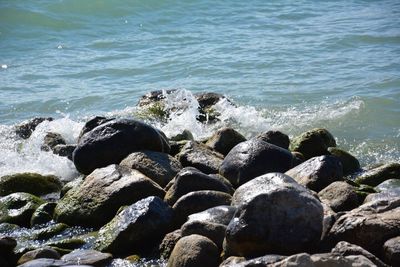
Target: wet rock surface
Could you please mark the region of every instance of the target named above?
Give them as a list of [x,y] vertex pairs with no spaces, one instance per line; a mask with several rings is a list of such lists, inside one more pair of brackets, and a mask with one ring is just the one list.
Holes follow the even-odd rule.
[[336,142],[334,138],[331,133],[327,130],[322,128],[318,128],[305,132],[298,136],[292,139],[291,146],[292,150],[300,153],[304,155],[305,159],[309,159],[313,157],[329,154],[328,149],[330,147],[336,147]]
[[347,211],[355,208],[359,206],[359,202],[355,187],[352,186],[345,182],[338,181],[332,183],[319,192],[318,195],[322,201],[329,205],[332,210],[336,212],[343,211]]
[[219,129],[206,143],[206,145],[210,147],[216,151],[226,156],[233,147],[242,142],[246,141],[246,138],[241,134],[232,128],[226,127],[225,128]]

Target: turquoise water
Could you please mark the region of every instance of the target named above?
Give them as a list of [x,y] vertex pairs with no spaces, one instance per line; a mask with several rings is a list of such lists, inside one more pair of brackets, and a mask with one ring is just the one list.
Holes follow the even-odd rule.
[[[51,0],[32,1],[0,0],[0,152],[4,155],[0,162],[0,174],[28,169],[54,173],[67,177],[75,175],[69,162],[37,150],[45,131],[53,130],[61,133],[73,144],[85,118],[94,114],[129,115],[140,96],[151,90],[179,88],[186,94],[203,91],[219,92],[234,100],[236,108],[220,105],[223,119],[219,125],[206,129],[188,117],[175,118],[167,125],[157,125],[170,134],[185,127],[191,129],[197,137],[205,136],[218,126],[233,125],[249,137],[260,131],[277,128],[293,136],[312,127],[326,127],[337,137],[339,145],[357,155],[364,165],[400,159],[400,1],[291,1],[287,0],[275,1],[250,0],[246,1],[167,1],[157,0],[135,1],[109,0],[105,1]],[[35,116],[53,116],[59,120],[41,126],[29,141],[14,140],[11,131],[12,125]]]

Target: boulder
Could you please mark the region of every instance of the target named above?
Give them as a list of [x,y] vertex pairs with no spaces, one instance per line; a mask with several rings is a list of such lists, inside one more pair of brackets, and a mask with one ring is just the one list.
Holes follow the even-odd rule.
[[218,266],[220,260],[219,257],[219,252],[217,246],[209,239],[203,236],[197,235],[190,235],[181,238],[177,243],[174,248],[169,259],[167,266],[170,267],[191,267]]
[[55,146],[52,149],[53,153],[57,155],[62,157],[66,157],[70,160],[72,161],[72,156],[74,149],[75,151],[76,145],[68,144],[60,144]]
[[271,172],[284,172],[288,170],[292,167],[292,155],[289,151],[258,139],[251,139],[251,140],[243,142],[235,146],[227,155],[220,166],[219,173],[226,178],[236,187],[241,185],[260,175]]
[[127,119],[116,119],[99,125],[85,134],[80,138],[76,148],[73,153],[73,161],[78,171],[84,174],[88,174],[97,168],[105,167],[111,164],[117,164],[131,153],[142,150],[149,150],[169,153],[170,148],[167,141],[160,132],[151,126],[135,120]]
[[170,140],[171,141],[180,142],[178,141],[190,140],[194,140],[193,134],[188,130],[186,129],[181,132],[182,133],[176,134],[177,135],[171,137]]
[[229,224],[237,210],[237,208],[233,206],[222,205],[222,206],[213,207],[201,212],[193,214],[189,216],[188,217],[188,222],[198,221],[225,225],[227,226]]
[[311,255],[304,253],[303,253],[290,256],[281,261],[274,263],[268,266],[275,267],[300,266],[309,267],[320,267],[324,266],[328,267],[352,267],[357,266],[370,267],[377,266],[364,256],[360,255],[352,256],[354,255],[344,257],[328,253]]
[[1,198],[0,199],[0,223],[4,223],[3,222],[16,224],[20,226],[29,226],[31,217],[34,212],[40,205],[45,202],[41,199],[28,193],[14,193]]
[[179,226],[183,224],[187,219],[189,215],[206,210],[206,209],[222,205],[229,205],[231,201],[231,195],[223,192],[218,191],[206,190],[197,191],[188,193],[179,198],[173,206],[172,208],[174,213],[174,223]]
[[183,168],[171,182],[166,188],[167,191],[165,197],[165,201],[172,206],[181,197],[186,194],[190,192],[202,190],[212,190],[219,191],[227,193],[231,193],[231,188],[219,179],[205,174],[194,168]]
[[141,200],[125,208],[119,213],[107,224],[100,229],[98,235],[94,248],[102,252],[107,252],[119,255],[123,254],[140,252],[151,247],[155,243],[161,240],[164,235],[168,232],[172,221],[172,209],[159,197],[152,196]]
[[323,224],[323,228],[321,238],[321,240],[323,240],[329,232],[331,228],[335,222],[337,217],[337,215],[326,203],[322,202],[321,202],[324,212]]
[[60,193],[60,197],[62,197],[70,190],[77,187],[81,184],[83,183],[84,177],[82,174],[81,176],[79,176],[67,183],[63,186]]
[[53,213],[57,203],[53,202],[48,202],[41,205],[36,209],[32,215],[30,222],[30,224],[31,226],[43,224],[50,222],[53,218]]
[[375,255],[379,255],[380,252],[385,241],[393,237],[400,235],[400,198],[389,200],[380,200],[372,202],[369,202],[339,217],[331,229],[327,237],[327,242],[334,244],[340,241],[345,241],[362,247]]
[[397,236],[386,241],[383,246],[383,257],[386,262],[392,266],[400,266],[400,236]]
[[231,256],[221,263],[219,267],[230,267],[234,266],[235,267],[260,267],[269,266],[274,263],[282,260],[286,258],[286,256],[276,255],[270,254],[272,255],[266,255],[264,256],[251,259],[247,259],[243,257]]
[[214,242],[221,251],[223,243],[223,242],[225,235],[226,229],[226,225],[219,224],[215,223],[198,221],[190,221],[182,225],[181,230],[181,235],[184,236],[188,236],[194,234],[204,236],[208,238]]
[[284,173],[293,178],[300,184],[314,191],[318,192],[333,182],[337,181],[342,180],[343,176],[343,172],[341,163],[339,159],[333,156],[321,156],[312,158],[297,166]]
[[169,142],[170,146],[170,150],[169,154],[172,156],[175,156],[180,153],[180,152],[183,148],[189,141],[187,140],[183,140],[181,141],[171,141]]
[[301,135],[292,139],[291,145],[292,151],[296,151],[301,153],[304,155],[305,159],[309,159],[313,157],[330,154],[327,149],[330,147],[336,147],[336,142],[333,136],[328,130],[320,128],[316,128],[301,134]]
[[378,200],[389,200],[400,197],[400,187],[398,188],[394,188],[382,191],[383,192],[377,193],[371,193],[366,196],[364,200],[364,203],[371,202]]
[[11,267],[15,266],[16,261],[16,257],[13,250],[16,246],[18,242],[14,239],[10,237],[6,236],[0,236],[0,266],[5,267]]
[[39,118],[34,118],[30,120],[24,122],[20,124],[15,127],[15,132],[17,135],[18,136],[23,139],[28,139],[34,131],[38,125],[44,121],[51,121],[54,119],[50,117],[46,118],[42,117],[37,117]]
[[347,175],[360,171],[360,164],[358,160],[354,156],[347,152],[343,150],[336,147],[330,147],[326,150],[328,150],[329,154],[335,156],[339,159],[342,164],[343,168],[343,175]]
[[107,122],[114,120],[116,118],[108,118],[100,116],[95,116],[85,123],[85,124],[81,130],[80,135],[79,133],[78,141],[80,140],[83,135],[89,132],[98,126]]
[[44,248],[40,248],[29,251],[22,255],[19,259],[17,263],[17,265],[20,265],[33,260],[41,258],[56,259],[60,259],[61,256],[60,255],[57,251],[52,248],[48,247],[42,247]]
[[400,164],[398,163],[389,163],[391,164],[386,164],[381,166],[365,172],[360,175],[355,179],[356,183],[369,185],[372,186],[376,186],[385,181],[391,179],[400,179]]
[[197,118],[200,122],[207,123],[213,123],[219,120],[218,118],[220,114],[212,107],[220,101],[220,100],[225,99],[230,103],[232,104],[230,100],[226,98],[222,94],[210,92],[202,92],[200,93],[196,93],[195,96],[196,100],[197,100],[199,105],[198,109],[200,114]]
[[319,192],[318,195],[322,201],[329,205],[332,210],[336,212],[342,211],[346,211],[351,210],[359,206],[358,197],[354,187],[347,183],[342,181],[338,181],[332,183]]
[[213,150],[209,147],[201,143],[194,141],[188,141],[185,145],[181,150],[176,156],[184,167],[194,167],[207,174],[218,173],[218,170],[221,164],[223,159],[223,155]]
[[112,255],[109,253],[103,253],[95,250],[85,249],[83,250],[75,250],[61,257],[61,260],[71,265],[89,265],[97,267],[102,267],[109,266],[112,260]]
[[400,188],[400,179],[390,179],[381,183],[374,188],[379,192],[383,192],[387,190]]
[[210,147],[216,151],[224,155],[227,155],[231,149],[240,143],[246,141],[246,138],[241,134],[232,128],[228,127],[223,127],[225,128],[220,129],[211,136],[206,143],[206,145]]
[[160,186],[136,170],[116,165],[110,165],[110,166],[96,170],[85,178],[85,180],[78,186],[68,191],[58,203],[55,209],[54,215],[54,219],[59,222],[64,222],[70,225],[78,225],[97,228],[103,225],[113,218],[120,207],[125,205],[129,205],[143,198],[150,196],[156,196],[163,197],[165,192]]
[[169,258],[171,254],[173,249],[180,238],[182,237],[180,228],[176,230],[165,235],[165,236],[160,244],[159,249],[160,253],[160,257],[163,259],[167,259]]
[[41,259],[37,259],[30,261],[18,266],[19,267],[65,267],[63,266],[68,267],[94,267],[90,265],[73,265],[67,262],[65,262],[61,260],[45,258],[39,258]]
[[236,205],[238,209],[228,226],[226,233],[226,255],[251,256],[260,256],[268,253],[288,255],[298,252],[311,250],[319,243],[323,228],[323,208],[319,200],[314,197],[311,192],[299,184],[289,176],[281,173],[270,173],[258,177],[244,184],[237,189],[233,196],[231,205]]
[[125,166],[132,169],[136,169],[157,183],[162,187],[165,187],[175,176],[182,168],[180,162],[168,154],[160,152],[152,151],[141,151],[139,152],[135,152],[131,154],[121,161],[120,166]]
[[45,135],[44,139],[41,149],[44,151],[49,151],[53,149],[56,145],[65,145],[66,143],[65,139],[58,133],[49,132]]
[[261,140],[280,147],[284,149],[289,149],[290,140],[288,136],[285,134],[279,131],[269,131],[262,133],[255,137]]
[[4,196],[8,195],[12,193],[20,192],[24,192],[36,195],[43,195],[48,194],[54,192],[58,192],[62,189],[62,184],[59,179],[55,176],[51,175],[42,175],[35,173],[16,173],[18,174],[7,175],[0,178],[0,196]]

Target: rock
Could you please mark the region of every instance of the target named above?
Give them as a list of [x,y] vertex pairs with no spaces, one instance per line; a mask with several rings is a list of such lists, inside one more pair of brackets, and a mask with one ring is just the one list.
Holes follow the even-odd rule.
[[242,257],[240,257],[232,256],[228,258],[223,262],[221,264],[219,267],[233,267],[231,266],[238,267],[258,267],[269,266],[274,263],[282,260],[286,258],[285,256],[277,255],[266,255],[264,256],[246,260],[246,258]]
[[159,249],[161,258],[163,259],[167,259],[169,258],[171,254],[173,249],[180,238],[182,237],[180,228],[176,230],[165,235],[165,236],[160,244]]
[[135,120],[125,119],[116,119],[102,124],[96,127],[82,136],[79,141],[76,148],[73,153],[73,161],[78,171],[84,174],[88,174],[97,168],[105,167],[111,164],[117,164],[131,153],[142,150],[150,150],[168,153],[170,148],[167,142],[159,131],[149,125]]
[[186,194],[190,192],[202,190],[213,190],[228,193],[230,192],[230,189],[225,183],[218,179],[205,174],[194,168],[183,168],[177,175],[166,188],[167,192],[165,196],[165,201],[172,206],[181,197]]
[[219,173],[226,178],[236,187],[241,185],[260,175],[271,172],[284,172],[291,168],[292,164],[292,155],[289,151],[255,138],[248,141],[240,143],[231,150],[225,158],[220,166]]
[[[196,117],[200,122],[211,123],[218,121],[218,118],[220,114],[215,111],[213,107],[216,104],[221,100],[227,98],[221,94],[209,92],[203,92],[201,93],[196,93],[195,95],[197,102],[198,100],[199,108],[198,108],[200,115]],[[226,100],[230,103],[232,102],[228,99]]]
[[382,192],[378,193],[371,193],[366,196],[364,200],[364,203],[371,202],[378,200],[389,200],[400,197],[400,188],[391,188],[393,189],[386,190]]
[[57,203],[53,202],[48,202],[41,205],[36,209],[32,215],[30,223],[31,226],[38,225],[50,222],[51,221],[53,217],[53,213]]
[[293,151],[299,152],[303,154],[306,159],[309,159],[313,157],[329,154],[328,147],[336,147],[336,142],[333,136],[328,130],[320,128],[316,128],[301,134],[301,135],[293,139],[291,145]]
[[55,146],[52,148],[53,153],[62,157],[66,157],[70,160],[72,161],[72,156],[74,149],[75,151],[76,145],[67,144],[63,145],[64,144],[60,144]]
[[15,266],[16,261],[16,257],[13,250],[16,246],[17,242],[14,238],[6,236],[1,236],[0,234],[0,266],[5,267],[11,267]]
[[28,193],[14,193],[1,198],[0,199],[0,223],[4,223],[3,222],[16,224],[22,226],[29,226],[31,217],[33,213],[40,205],[44,203],[44,201],[37,197]]
[[79,141],[83,135],[89,132],[98,126],[102,124],[106,123],[115,119],[116,118],[108,118],[100,116],[95,116],[85,123],[79,135],[78,140]]
[[61,256],[60,255],[57,251],[49,247],[45,247],[41,248],[30,251],[27,252],[20,257],[17,263],[17,265],[20,265],[33,260],[41,258],[56,259],[60,259]]
[[120,207],[125,205],[129,205],[143,198],[150,196],[156,196],[163,197],[165,192],[154,182],[139,172],[128,168],[116,165],[110,165],[110,166],[96,170],[85,178],[82,184],[68,191],[64,197],[59,201],[55,209],[54,218],[56,221],[66,223],[70,225],[78,225],[97,228],[103,225],[113,218]]
[[50,118],[37,117],[39,118],[34,118],[30,120],[24,122],[20,124],[15,127],[15,132],[17,135],[18,136],[23,139],[28,139],[31,135],[38,125],[44,121],[51,121],[54,119],[49,117]]
[[168,95],[177,91],[176,89],[171,89],[173,90],[158,90],[152,91],[141,97],[138,102],[137,106],[142,107],[147,106],[156,102],[159,102],[166,98],[166,95]]
[[45,135],[44,139],[41,149],[44,151],[49,151],[53,149],[56,145],[65,145],[66,143],[65,139],[61,136],[61,134],[50,132],[49,132]]
[[328,204],[335,212],[351,210],[359,206],[358,197],[354,187],[345,182],[338,181],[332,183],[319,192],[318,195],[322,201]]
[[213,150],[207,146],[201,143],[194,141],[189,141],[176,156],[184,167],[194,167],[207,174],[218,173],[218,170],[221,164],[223,159],[223,155]]
[[337,181],[342,180],[343,176],[343,172],[341,163],[339,159],[333,156],[321,156],[312,158],[297,166],[289,170],[285,173],[296,180],[300,184],[314,191],[318,192],[333,182]]
[[225,128],[220,129],[216,132],[213,135],[206,143],[206,145],[210,147],[216,151],[226,156],[233,147],[242,142],[246,141],[246,138],[241,134],[232,128],[228,127],[223,127]]
[[380,200],[367,203],[357,208],[352,210],[338,218],[328,234],[327,239],[331,244],[335,244],[340,241],[346,241],[350,243],[355,244],[364,248],[375,255],[379,254],[385,241],[393,237],[400,235],[400,198],[389,200]]
[[188,193],[179,198],[173,206],[172,208],[174,213],[174,220],[175,224],[179,226],[183,224],[187,220],[188,216],[197,212],[200,212],[213,207],[223,205],[229,205],[231,201],[231,195],[223,192],[208,190],[197,191]]
[[293,167],[295,167],[303,163],[305,160],[304,156],[299,152],[292,152],[293,160]]
[[170,141],[174,141],[177,142],[185,140],[194,140],[193,134],[188,130],[186,129],[181,133],[176,135],[170,138]]
[[323,224],[323,228],[321,238],[321,240],[324,240],[331,228],[335,222],[337,217],[337,215],[326,203],[322,202],[321,204],[322,204],[324,212]]
[[383,257],[386,262],[392,266],[400,266],[400,236],[397,236],[386,241],[383,246]]
[[335,156],[339,159],[342,164],[343,168],[343,175],[347,175],[360,171],[360,164],[358,160],[354,156],[347,152],[343,150],[336,147],[330,147],[326,150],[328,150],[329,154]]
[[[59,241],[48,242],[47,241],[46,246],[49,246],[55,249],[59,252],[60,252],[60,250],[66,251],[66,250],[70,251],[68,253],[72,251],[70,250],[81,249],[85,245],[87,245],[85,241],[83,239],[79,238],[72,238],[66,237],[65,239],[57,240]],[[61,254],[66,254],[64,253],[63,253]]]
[[168,262],[168,267],[191,267],[218,266],[219,262],[219,252],[217,246],[209,239],[203,236],[197,235],[190,235],[181,238],[177,243],[174,248]]
[[281,173],[270,173],[258,177],[244,184],[237,189],[233,196],[231,205],[237,206],[238,210],[229,224],[226,233],[226,249],[231,255],[246,256],[261,256],[267,253],[280,254],[290,254],[313,249],[319,242],[323,228],[323,208],[320,202],[313,196],[309,190],[300,185],[290,177]]
[[85,176],[81,175],[67,183],[63,186],[60,193],[60,197],[62,197],[70,190],[77,187],[81,184],[83,183],[84,177]]
[[[61,260],[53,259],[44,258],[40,259],[37,259],[30,261],[18,266],[19,267],[61,267],[65,266],[72,267],[78,267],[78,265],[72,265],[68,263]],[[92,267],[94,266],[88,265],[79,265],[79,267]]]
[[391,179],[400,179],[400,164],[398,163],[389,163],[391,164],[386,164],[368,171],[362,174],[355,179],[356,183],[369,185],[372,186],[376,186],[385,181]]
[[59,179],[55,176],[51,175],[42,175],[35,173],[16,173],[18,174],[7,175],[0,178],[0,196],[4,196],[8,195],[12,193],[20,192],[24,192],[36,195],[43,195],[48,194],[53,192],[57,192],[61,190],[62,184]]
[[61,257],[61,261],[62,260],[67,263],[73,265],[89,265],[93,266],[98,267],[108,266],[112,259],[112,255],[108,253],[103,253],[95,250],[91,250],[86,249],[82,250],[76,250],[72,252]]
[[58,223],[54,224],[49,224],[49,225],[42,228],[40,228],[32,234],[34,236],[35,240],[45,240],[60,234],[69,227],[68,226],[68,225],[61,223]]
[[190,221],[182,225],[181,230],[181,235],[184,236],[188,236],[194,234],[195,234],[207,237],[215,243],[219,249],[222,249],[223,241],[225,236],[226,226],[226,225],[219,224],[215,223],[196,221]]
[[203,222],[215,223],[217,224],[228,225],[237,210],[237,208],[233,206],[222,205],[222,206],[213,207],[201,212],[193,214],[188,217],[188,222],[198,221]]
[[376,266],[381,267],[386,267],[388,266],[375,256],[361,247],[347,242],[346,241],[342,241],[338,243],[337,243],[335,247],[332,249],[331,253],[335,255],[339,255],[344,257],[349,256],[354,256],[361,255],[365,257],[375,264]]
[[141,200],[129,206],[119,213],[107,224],[101,228],[98,234],[98,238],[95,245],[95,249],[104,252],[109,252],[115,254],[122,254],[132,252],[142,251],[161,239],[169,230],[172,220],[172,210],[167,204],[158,197],[152,196]]
[[224,177],[219,174],[209,174],[209,176],[216,179],[220,181],[228,188],[228,192],[227,193],[231,195],[234,193],[235,189],[232,184],[231,184],[229,180],[228,180]]
[[288,136],[285,134],[279,131],[269,131],[262,133],[255,137],[265,142],[267,142],[271,144],[273,144],[284,149],[289,149],[290,140]]
[[390,179],[381,183],[374,188],[377,190],[379,191],[377,192],[382,192],[387,190],[400,188],[400,179]]
[[175,156],[180,153],[180,152],[183,148],[189,141],[188,140],[184,140],[182,141],[171,141],[169,142],[170,146],[170,153],[168,153],[172,156]]
[[136,169],[157,183],[162,187],[165,187],[175,176],[182,168],[180,162],[171,156],[165,153],[152,151],[141,151],[139,152],[135,152],[131,154],[121,161],[120,166],[125,166],[132,169]]
[[268,266],[275,267],[293,266],[316,267],[324,267],[322,266],[331,267],[349,267],[358,266],[369,267],[376,266],[369,260],[365,257],[361,255],[344,257],[336,255],[333,255],[329,253],[319,254],[310,255],[305,253],[300,254],[292,255],[279,262],[274,263]]

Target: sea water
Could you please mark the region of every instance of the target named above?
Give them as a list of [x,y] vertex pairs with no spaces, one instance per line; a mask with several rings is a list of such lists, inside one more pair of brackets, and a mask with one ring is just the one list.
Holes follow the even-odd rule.
[[[171,136],[185,129],[191,130],[196,138],[205,138],[221,126],[232,126],[249,138],[266,130],[280,130],[292,137],[315,127],[326,127],[337,139],[338,145],[358,157],[363,166],[400,160],[400,1],[392,0],[301,1],[279,0],[217,1],[123,0],[42,0],[38,1],[0,0],[0,175],[26,171],[55,174],[67,181],[78,175],[71,161],[39,149],[46,132],[59,132],[69,144],[75,143],[81,128],[86,120],[95,115],[135,117],[136,104],[140,96],[152,90],[179,89],[167,98],[170,105],[186,105],[185,112],[173,114],[167,123],[155,121],[150,122]],[[204,125],[195,120],[198,104],[193,97],[194,93],[204,91],[221,93],[234,102],[234,107],[226,101],[218,102],[215,108],[221,115],[218,124]],[[28,140],[21,140],[14,134],[14,125],[36,116],[52,116],[54,121],[41,123]]]

